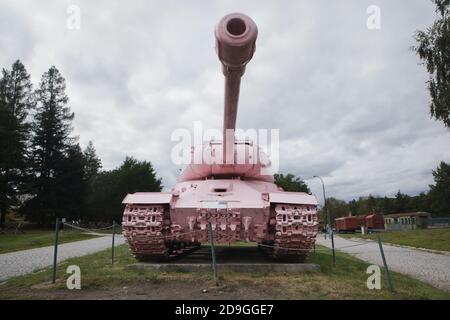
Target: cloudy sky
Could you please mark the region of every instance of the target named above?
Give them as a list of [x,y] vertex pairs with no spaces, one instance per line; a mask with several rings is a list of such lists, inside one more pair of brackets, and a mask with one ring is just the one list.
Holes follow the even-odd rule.
[[[92,139],[105,169],[111,169],[119,165],[127,155],[152,162],[167,189],[175,183],[179,168],[171,162],[170,153],[175,144],[169,137],[176,128],[193,129],[193,121],[200,120],[206,128],[221,128],[223,109],[223,78],[215,52],[213,31],[216,23],[225,14],[236,11],[246,13],[254,19],[259,29],[256,52],[243,78],[237,125],[242,128],[280,129],[280,166],[282,172],[291,172],[304,178],[320,174],[325,180],[329,195],[347,200],[368,194],[392,196],[399,189],[412,195],[426,190],[432,181],[431,171],[443,160],[450,161],[450,133],[442,124],[430,119],[426,86],[427,74],[410,48],[414,43],[412,36],[417,29],[424,29],[434,21],[434,8],[429,0],[367,1],[363,0],[309,1],[221,1],[199,0],[169,1],[106,1],[78,0],[64,1],[0,0],[0,67],[9,67],[17,59],[23,60],[35,85],[50,65],[55,65],[66,79],[71,108],[75,112],[74,131],[83,147]],[[367,29],[367,7],[377,5],[381,11],[381,30]],[[80,29],[67,29],[68,8],[71,4],[80,7]],[[310,180],[309,185],[317,196],[322,196],[319,181]]]

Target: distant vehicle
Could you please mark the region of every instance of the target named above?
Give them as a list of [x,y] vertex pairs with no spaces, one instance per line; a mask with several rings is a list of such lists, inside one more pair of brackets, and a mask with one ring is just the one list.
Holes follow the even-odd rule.
[[336,229],[338,233],[353,233],[359,230],[363,227],[370,231],[380,230],[384,230],[384,219],[382,214],[366,214],[368,215],[351,216],[343,217],[335,219]]
[[358,218],[355,216],[349,216],[345,217],[337,218],[335,220],[336,229],[338,233],[346,233],[350,232],[351,233],[355,232],[358,227],[359,223],[358,222]]

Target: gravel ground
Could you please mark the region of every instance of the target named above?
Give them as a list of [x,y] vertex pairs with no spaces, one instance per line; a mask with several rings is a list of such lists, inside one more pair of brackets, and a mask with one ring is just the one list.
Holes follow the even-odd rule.
[[[0,254],[0,281],[3,281],[9,278],[29,273],[45,267],[51,266],[53,262],[53,246],[32,249],[2,254]],[[111,247],[112,236],[101,237],[58,245],[58,263],[69,258],[82,256],[106,249]],[[115,245],[119,245],[124,243],[124,239],[123,236],[117,236],[115,240]]]
[[[443,290],[450,292],[450,256],[441,254],[427,252],[423,251],[382,244],[389,269],[401,273],[406,274]],[[335,236],[335,248],[365,261],[382,266],[383,264],[378,243],[373,241],[351,240]],[[327,247],[331,247],[331,242],[328,237],[326,241],[323,234],[319,234],[316,240],[316,243]]]

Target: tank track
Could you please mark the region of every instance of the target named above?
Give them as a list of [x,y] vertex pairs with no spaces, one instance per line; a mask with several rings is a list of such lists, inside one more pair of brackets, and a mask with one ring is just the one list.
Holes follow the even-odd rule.
[[311,249],[313,249],[318,230],[318,220],[316,208],[303,205],[287,204],[276,204],[272,210],[271,215],[271,221],[275,220],[275,224],[272,223],[271,233],[275,233],[274,241],[265,241],[260,247],[270,258],[277,261],[296,262],[303,262],[308,255]]
[[199,243],[177,241],[177,232],[176,228],[171,228],[170,218],[167,208],[162,205],[128,205],[125,209],[122,222],[123,232],[131,251],[136,258],[141,261],[164,261],[192,251],[200,247]]

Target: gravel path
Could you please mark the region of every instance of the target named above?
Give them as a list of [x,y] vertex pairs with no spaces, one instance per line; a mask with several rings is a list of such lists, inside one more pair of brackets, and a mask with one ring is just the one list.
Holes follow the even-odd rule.
[[[450,292],[450,256],[441,254],[427,252],[423,251],[383,244],[383,247],[388,266],[391,270],[408,275],[432,285],[445,291]],[[383,264],[379,248],[378,243],[374,241],[367,241],[354,239],[350,240],[335,236],[335,248],[365,261],[382,266]],[[327,247],[331,247],[331,242],[328,237],[326,241],[321,233],[316,239],[316,243]]]
[[[53,246],[45,247],[0,254],[0,281],[3,281],[9,278],[26,274],[45,267],[51,266],[53,262]],[[58,246],[58,263],[68,258],[77,257],[93,253],[110,248],[112,239],[110,235],[97,238],[73,242],[62,244]],[[116,236],[115,245],[119,245],[124,243],[124,239],[122,235]]]

